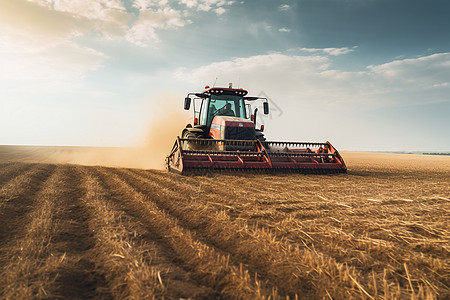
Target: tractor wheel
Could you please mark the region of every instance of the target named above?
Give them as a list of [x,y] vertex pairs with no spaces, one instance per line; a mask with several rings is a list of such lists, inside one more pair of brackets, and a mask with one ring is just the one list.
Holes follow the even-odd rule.
[[[183,149],[186,150],[200,150],[200,148],[201,148],[199,144],[193,141],[185,141],[184,144]],[[202,138],[201,134],[196,132],[191,132],[187,130],[183,132],[183,138],[186,139],[195,139]]]
[[259,131],[256,131],[256,139],[260,140],[262,142],[266,141],[266,139],[263,132]]
[[[264,136],[263,132],[257,131],[256,134],[256,139],[260,140],[260,142],[264,144],[264,143],[266,140],[265,136]],[[266,150],[270,152],[270,148],[269,145],[265,145]]]
[[205,138],[203,134],[200,132],[191,132],[187,130],[183,132],[183,139],[200,139],[204,140],[199,142],[189,141],[184,141],[183,144],[183,149],[186,150],[217,150],[215,147],[216,145],[207,142],[208,138]]

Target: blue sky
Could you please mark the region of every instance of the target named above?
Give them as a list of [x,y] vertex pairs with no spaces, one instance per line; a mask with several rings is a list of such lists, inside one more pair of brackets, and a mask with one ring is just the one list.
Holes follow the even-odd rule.
[[190,116],[182,111],[183,97],[189,92],[200,91],[206,84],[227,86],[229,82],[249,90],[252,95],[266,94],[273,103],[273,116],[263,119],[268,139],[300,141],[331,141],[338,149],[377,151],[450,151],[450,5],[449,1],[385,0],[270,0],[255,1],[185,0],[180,1],[160,0],[71,0],[0,0],[0,144],[120,146],[135,145],[153,133],[148,127],[176,135]]

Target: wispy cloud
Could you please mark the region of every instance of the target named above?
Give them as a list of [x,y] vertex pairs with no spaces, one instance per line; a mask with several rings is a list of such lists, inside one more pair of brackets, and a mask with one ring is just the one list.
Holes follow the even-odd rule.
[[227,10],[222,7],[219,7],[214,10],[217,15],[221,15],[225,13],[226,11]]
[[74,0],[70,1],[62,0],[17,0],[13,1],[1,0],[0,5],[0,16],[4,19],[0,21],[12,27],[22,28],[30,34],[34,34],[39,30],[42,35],[56,34],[63,35],[67,38],[78,36],[94,31],[100,34],[102,38],[113,39],[123,39],[140,46],[147,46],[159,41],[160,31],[169,30],[175,30],[192,22],[190,18],[195,12],[202,11],[207,12],[211,11],[218,15],[226,14],[228,8],[235,1],[213,0],[183,0],[179,3],[186,5],[187,9],[179,5],[178,1],[160,0],[137,0],[131,1],[131,5],[135,10],[127,10],[122,1],[118,0]]
[[290,5],[286,4],[283,4],[279,6],[279,10],[282,11],[286,11],[291,9]]
[[235,1],[215,0],[181,0],[180,3],[185,5],[189,8],[193,8],[197,10],[198,11],[202,11],[207,12],[212,10],[218,15],[224,14],[223,13],[227,10],[223,7],[231,5],[235,3]]
[[288,33],[291,32],[291,29],[284,27],[281,28],[277,30],[280,32],[284,32]]
[[157,42],[159,38],[155,30],[162,29],[175,29],[181,27],[190,22],[190,21],[183,18],[180,11],[168,8],[154,10],[152,9],[142,9],[137,19],[128,31],[126,35],[127,40],[139,46],[147,46],[151,42]]
[[133,8],[134,7],[140,10],[151,8],[163,8],[167,6],[169,1],[167,0],[134,0],[133,4]]
[[[242,84],[250,89],[260,90],[263,86],[266,92],[277,95],[288,103],[296,103],[302,99],[302,105],[314,103],[316,105],[348,105],[350,109],[361,108],[371,108],[389,106],[423,104],[436,102],[449,101],[450,87],[450,53],[435,54],[418,58],[398,60],[375,66],[370,66],[360,72],[348,72],[344,70],[331,69],[332,58],[335,54],[335,48],[326,48],[319,51],[325,55],[289,55],[278,53],[240,58],[208,65],[186,72],[181,69],[177,70],[177,75],[180,79],[202,84],[212,78],[219,77],[226,81],[234,79],[238,73]],[[317,48],[314,52],[319,52]]]
[[95,34],[98,41],[114,39],[119,42],[131,43],[143,47],[152,46],[159,42],[161,34],[168,30],[177,30],[192,22],[191,17],[199,11],[210,11],[215,14],[222,15],[226,13],[228,8],[235,1],[211,0],[186,0],[181,2],[186,6],[177,4],[171,0],[135,0],[130,2],[132,9],[125,7],[122,0],[74,0],[70,1],[62,0],[0,0],[0,61],[2,66],[0,76],[5,79],[12,80],[35,80],[36,87],[45,82],[54,85],[70,80],[77,81],[105,65],[108,58],[103,52],[78,43],[85,36]]
[[78,18],[68,12],[51,10],[41,3],[35,3],[19,0],[15,1],[0,1],[0,8],[0,62],[1,66],[0,77],[5,80],[17,80],[21,84],[25,85],[32,82],[35,86],[44,88],[48,85],[54,85],[58,82],[64,82],[68,80],[78,80],[84,77],[86,73],[101,67],[107,58],[104,54],[88,47],[81,46],[74,42],[73,38],[88,32],[95,25],[93,21],[86,18]]
[[[333,55],[333,56],[344,55],[354,51],[357,47],[358,46],[354,46],[352,47],[332,48],[299,48],[298,50],[300,51],[312,53],[319,53]],[[293,50],[295,49],[290,49]]]
[[107,21],[111,19],[110,13],[113,11],[124,11],[125,9],[120,0],[73,0],[69,1],[59,0],[50,0],[46,1],[38,0],[29,0],[30,2],[34,2],[47,8],[51,8],[56,11],[66,12],[70,13],[74,15],[85,17],[92,20],[96,20]]

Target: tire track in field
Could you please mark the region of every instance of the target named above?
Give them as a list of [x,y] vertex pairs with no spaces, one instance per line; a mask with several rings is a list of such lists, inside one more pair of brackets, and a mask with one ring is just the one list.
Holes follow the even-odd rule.
[[[329,237],[322,237],[319,243],[316,238],[314,244],[309,234],[297,229],[304,227],[295,219],[286,219],[289,214],[284,212],[281,208],[286,206],[280,203],[280,201],[267,203],[267,199],[263,200],[259,200],[257,194],[250,197],[233,192],[229,192],[231,185],[236,191],[241,191],[246,184],[239,183],[243,187],[236,187],[236,179],[233,177],[220,179],[220,187],[218,182],[201,177],[201,180],[186,179],[177,175],[168,174],[165,176],[159,172],[152,170],[140,170],[132,169],[126,171],[148,179],[152,179],[161,185],[179,194],[192,195],[193,193],[200,194],[200,189],[209,191],[208,195],[202,194],[202,197],[196,197],[196,201],[207,203],[217,204],[219,209],[224,209],[232,221],[238,218],[244,218],[249,225],[257,226],[260,230],[269,230],[281,240],[289,235],[291,242],[294,234],[288,234],[290,230],[296,233],[295,245],[305,245],[305,247],[318,247],[315,249],[328,249],[328,245]],[[292,201],[287,207],[287,210],[296,207],[308,210],[309,201]],[[249,213],[259,206],[263,206],[265,211],[273,212],[272,214],[262,216]],[[264,184],[260,182],[268,180],[266,175],[259,180],[253,177],[252,186],[260,186]],[[339,256],[331,255],[331,251],[324,251],[323,254],[333,257],[339,260]],[[297,225],[284,228],[294,222]],[[348,239],[344,239],[343,244],[348,243]],[[233,182],[226,182],[226,179],[231,179]],[[201,185],[201,187],[196,186],[194,184]],[[180,181],[186,184],[179,184]],[[248,210],[248,213],[241,210]],[[185,183],[189,180],[190,184]],[[217,201],[218,197],[222,198]]]
[[93,250],[98,262],[97,268],[101,268],[107,273],[108,287],[116,298],[150,299],[153,297],[171,299],[189,298],[202,299],[209,299],[214,298],[215,293],[212,289],[199,285],[189,277],[187,273],[176,265],[173,258],[167,256],[167,249],[162,246],[153,232],[138,219],[129,214],[129,210],[123,208],[123,201],[118,200],[115,195],[103,181],[108,181],[108,175],[100,172],[95,168],[91,167],[85,175],[88,191],[85,199],[87,208],[94,214],[91,224],[95,228],[97,243]]
[[[148,170],[126,169],[128,171],[152,181],[155,181],[165,187],[182,194],[187,194],[202,195],[202,197],[195,197],[196,201],[211,205],[216,205],[217,208],[226,209],[231,219],[241,218],[241,211],[245,210],[250,204],[248,202],[240,203],[234,201],[238,195],[232,190],[235,190],[234,185],[231,189],[229,185],[221,188],[217,188],[217,182],[216,178],[200,177],[190,177],[182,176],[170,173],[163,173],[160,171]],[[239,191],[245,191],[245,188]]]
[[[444,269],[432,263],[432,258],[428,259],[426,255],[415,253],[411,256],[411,250],[406,252],[410,255],[409,259],[398,254],[399,250],[395,251],[394,248],[387,245],[379,252],[374,251],[374,244],[376,249],[378,245],[361,235],[351,231],[350,234],[340,231],[336,234],[330,236],[330,231],[326,229],[319,229],[316,227],[311,231],[320,235],[314,235],[310,232],[314,237],[315,241],[311,248],[316,252],[316,249],[322,252],[319,254],[325,257],[333,258],[337,261],[350,262],[350,270],[363,270],[365,266],[369,265],[379,270],[381,267],[382,273],[384,268],[391,269],[403,269],[403,262],[414,261],[420,261],[421,264],[435,270],[441,274],[445,273]],[[292,229],[299,233],[298,228],[302,228],[301,224],[297,223],[297,227],[290,222],[297,220],[288,220],[279,223],[271,221],[271,225],[278,229],[272,231],[278,238],[285,237],[287,234],[282,229]],[[190,193],[194,192],[198,189],[185,184],[176,184],[167,179],[162,178],[163,186],[170,186],[170,188],[191,198]],[[362,275],[359,279],[366,289],[376,294],[376,288],[377,284],[373,284],[370,274]],[[428,274],[416,272],[415,277],[431,278],[436,277],[432,274]],[[145,175],[148,171],[126,170],[137,174],[144,173],[146,179],[152,176]],[[377,278],[378,286],[383,286],[384,279]],[[408,282],[402,278],[400,281],[403,286],[408,286]],[[438,279],[437,282],[439,287],[445,286]],[[363,256],[361,251],[372,254]],[[327,229],[329,222],[322,225]],[[359,225],[364,225],[368,222],[363,222]],[[365,227],[356,225],[356,228]],[[350,221],[355,229],[355,224]],[[215,189],[221,191],[220,187]],[[329,205],[326,200],[324,204]],[[390,266],[391,262],[395,267]],[[352,277],[356,278],[352,272]],[[298,238],[295,242],[299,243]],[[282,228],[278,230],[279,225]],[[378,240],[372,240],[376,243]],[[200,201],[208,201],[204,199]],[[317,245],[317,249],[313,245]],[[330,260],[331,264],[334,261]]]
[[2,259],[5,248],[14,238],[13,237],[23,231],[23,226],[28,223],[28,212],[31,211],[34,205],[34,196],[43,188],[42,183],[47,181],[54,172],[56,167],[52,165],[48,165],[36,164],[38,165],[32,165],[32,169],[12,179],[0,189],[0,219],[2,223],[0,227],[0,267],[6,262]]
[[[149,195],[160,210],[164,211],[178,221],[186,230],[190,230],[193,235],[220,253],[230,255],[230,260],[237,264],[244,263],[252,274],[257,274],[264,281],[267,272],[263,269],[251,263],[239,254],[235,254],[236,244],[231,245],[228,243],[233,243],[230,237],[217,232],[210,232],[211,223],[217,223],[224,231],[228,231],[227,228],[231,228],[240,239],[243,232],[242,227],[246,227],[246,224],[241,227],[237,226],[229,226],[230,219],[224,215],[224,211],[215,205],[210,205],[208,197],[200,196],[201,192],[198,187],[192,184],[199,184],[199,181],[192,178],[181,177],[185,184],[179,184],[178,175],[167,173],[173,180],[164,177],[164,175],[154,171],[147,171],[131,169],[110,169],[123,179],[127,184],[140,193]],[[280,288],[272,283],[273,279],[266,279],[266,284],[271,286],[275,290]],[[229,197],[230,192],[226,189],[221,197]],[[261,263],[267,262],[267,257],[261,260]],[[216,197],[213,193],[208,195]],[[190,181],[191,185],[185,182]],[[214,220],[214,216],[219,217]],[[264,244],[260,244],[262,249]]]
[[[236,261],[240,260],[246,263],[264,279],[279,288],[281,293],[287,296],[293,297],[298,294],[308,297],[326,297],[327,293],[339,298],[344,296],[341,289],[334,284],[338,280],[348,288],[347,292],[358,294],[358,290],[354,289],[354,283],[348,275],[356,277],[358,272],[354,269],[338,263],[332,258],[314,250],[301,248],[276,237],[273,233],[266,229],[248,225],[247,221],[240,219],[233,220],[226,213],[204,203],[207,199],[197,201],[189,192],[179,193],[167,188],[168,184],[143,178],[129,170],[120,169],[115,171],[134,188],[141,193],[152,195],[155,202],[158,206],[177,218],[184,221],[194,230],[207,237],[209,241],[218,248],[229,253]],[[325,288],[314,288],[318,285]]]
[[[274,200],[278,203],[283,202],[283,198],[272,190],[268,191],[270,188],[267,180],[277,177],[259,177],[255,176],[248,179],[241,176],[219,175],[220,177],[209,178],[207,177],[188,177],[152,170],[144,170],[130,169],[130,171],[142,177],[155,179],[163,185],[177,192],[203,194],[196,200],[215,205],[226,210],[231,219],[241,218],[245,218],[250,224],[254,223],[262,226],[260,216],[250,215],[246,212],[256,208],[264,210],[266,206],[273,205]],[[293,205],[297,205],[301,201],[296,201]],[[252,218],[258,217],[256,222]],[[269,194],[271,199],[266,199]],[[235,201],[243,199],[246,201]],[[265,194],[267,197],[260,197]],[[271,180],[269,185],[272,186]]]
[[16,163],[11,163],[6,166],[2,167],[0,167],[0,186],[1,186],[12,180],[16,177],[21,175],[21,174],[27,170],[28,170],[34,166],[32,164]]
[[4,169],[12,165],[13,164],[15,163],[13,162],[2,162],[4,163],[0,163],[0,172]]
[[[118,169],[114,172],[120,176],[127,179],[127,182],[131,183],[135,181],[126,176],[136,176],[143,180],[148,180],[148,182],[159,183],[165,188],[169,188],[177,191],[177,194],[173,194],[178,199],[180,194],[189,196],[193,193],[197,194],[201,194],[199,187],[192,185],[200,181],[193,181],[192,178],[186,177],[182,177],[179,179],[184,179],[181,184],[166,178],[157,171],[152,170],[148,171],[132,169]],[[184,220],[174,216],[180,224],[182,226],[192,231],[192,234],[198,239],[209,246],[215,248],[219,252],[223,252],[220,254],[227,255],[229,253],[220,249],[202,234],[198,234],[196,230],[197,226],[193,226]],[[212,202],[205,200],[196,198],[196,201],[205,203],[205,206]],[[166,207],[160,205],[160,203],[155,202],[158,207],[162,210],[166,210]],[[228,195],[227,190],[223,194]],[[174,176],[179,176],[166,173],[166,174]],[[147,189],[145,192],[151,194]],[[207,199],[204,195],[202,198]],[[166,213],[170,213],[169,209]],[[190,183],[186,183],[188,180]],[[138,191],[142,192],[144,191],[140,190]]]
[[221,177],[221,181],[234,180],[231,182],[223,182],[220,188],[214,178],[196,177],[187,179],[178,175],[168,173],[164,174],[151,170],[150,171],[142,170],[130,169],[126,172],[130,172],[142,178],[147,178],[169,190],[178,194],[182,194],[187,195],[196,202],[204,203],[204,205],[215,206],[217,211],[223,211],[229,216],[231,220],[241,219],[245,219],[249,226],[257,226],[266,230],[273,227],[266,224],[266,219],[270,218],[272,222],[275,217],[280,217],[279,213],[275,215],[275,210],[269,211],[266,207],[267,199],[260,199],[257,194],[249,192],[244,188],[236,188],[235,181],[238,181],[233,177]]
[[[408,260],[400,259],[401,263],[396,260],[400,258],[398,254],[399,250],[395,251],[394,248],[386,247],[377,255],[373,254],[361,257],[361,250],[371,253],[374,245],[370,240],[359,234],[354,235],[354,233],[347,234],[341,231],[337,234],[331,236],[329,230],[316,227],[310,233],[314,238],[314,243],[308,234],[304,231],[310,231],[293,219],[277,221],[270,219],[270,222],[259,228],[263,230],[272,227],[271,233],[277,236],[280,240],[288,236],[293,241],[292,234],[288,235],[286,230],[296,233],[293,245],[299,245],[304,244],[306,248],[311,249],[323,256],[341,262],[345,262],[352,261],[349,265],[352,271],[363,269],[369,264],[374,268],[390,268],[391,263],[396,267],[393,269],[403,269],[403,262]],[[186,195],[196,191],[197,187],[184,184],[177,184],[161,174],[158,178],[163,186],[169,187],[178,193]],[[425,265],[432,266],[422,254],[412,256]],[[128,170],[146,178],[151,177],[147,174],[155,171]],[[361,283],[365,286],[374,287],[369,276],[363,276]],[[262,219],[257,219],[259,225],[265,224],[264,220],[268,220],[267,215]],[[243,201],[237,201],[230,204],[234,207]],[[382,286],[384,280],[378,279],[378,285]],[[215,187],[216,190],[221,192],[224,187]],[[327,228],[330,223],[325,223],[323,228]],[[209,185],[210,181],[206,181],[205,185]],[[353,229],[355,224],[350,221]],[[199,201],[208,201],[206,198]],[[432,278],[433,276],[426,276],[425,277]],[[229,208],[228,211],[232,210],[234,208]],[[441,284],[438,280],[439,287]],[[328,205],[330,203],[322,203]],[[227,212],[228,216],[231,213]],[[357,228],[362,226],[355,226]],[[330,228],[332,230],[337,228]],[[319,235],[312,235],[316,233]],[[304,230],[298,230],[299,228]]]
[[[348,265],[357,270],[362,270],[369,265],[374,269],[382,270],[389,269],[397,269],[402,270],[404,263],[417,266],[417,270],[422,270],[413,275],[420,278],[433,278],[439,288],[445,287],[436,274],[445,274],[445,266],[436,264],[435,255],[441,255],[445,248],[438,244],[433,245],[432,251],[427,249],[427,253],[417,251],[417,244],[410,241],[403,241],[399,244],[397,239],[392,238],[387,234],[382,236],[386,239],[378,237],[372,239],[365,235],[379,225],[375,223],[368,226],[366,216],[378,213],[387,207],[373,207],[373,212],[368,209],[372,203],[360,203],[350,202],[358,216],[346,214],[342,215],[338,206],[330,212],[317,217],[318,222],[308,230],[304,223],[289,218],[290,214],[281,215],[277,212],[279,219],[271,217],[264,216],[264,219],[257,219],[259,224],[267,223],[266,228],[275,228],[271,231],[280,238],[287,237],[297,244],[303,244],[308,247],[305,242],[316,251],[326,256],[331,257],[340,262],[350,262]],[[330,175],[321,179],[322,185],[328,189],[328,196],[331,191],[336,198],[341,198],[347,191],[342,187],[350,178],[346,175]],[[297,182],[301,179],[301,192],[300,197],[305,197],[305,193],[311,198],[317,198],[317,191],[314,187],[319,181],[317,176],[296,174],[293,178],[289,178],[290,183]],[[351,226],[342,231],[342,224],[334,224],[331,228],[327,217],[331,215]],[[390,198],[401,198],[401,195],[391,196],[393,187],[382,181],[378,180],[376,185],[382,185],[389,191],[385,197]],[[235,186],[233,177],[224,179],[233,179],[233,183],[227,183],[222,179],[216,188],[219,192],[228,184]],[[321,199],[320,205],[327,207],[337,204],[331,200]],[[257,179],[253,185],[264,191],[263,182]],[[373,286],[370,282],[370,274],[361,279],[367,286]],[[386,215],[392,214],[399,203],[395,203],[394,207],[389,207],[386,211]],[[420,212],[420,207],[408,205],[408,211]],[[269,208],[276,206],[277,211],[280,207],[278,200],[276,203],[270,203]],[[400,281],[405,288],[409,283],[402,277]],[[311,206],[310,199],[306,198],[302,203]],[[313,211],[320,211],[315,199]],[[181,186],[186,189],[186,185],[172,185],[180,191]],[[377,279],[379,286],[383,285],[383,280]],[[147,172],[134,170],[137,174]],[[276,187],[270,180],[270,187]],[[239,183],[238,187],[244,188],[243,184]],[[405,212],[404,207],[400,207],[401,212]],[[295,189],[289,190],[289,192],[296,193]],[[315,238],[313,243],[312,239],[308,233]],[[284,187],[285,191],[287,184],[285,181]],[[435,270],[434,274],[428,270]],[[444,187],[437,190],[446,190]],[[289,231],[296,234],[288,234]]]
[[178,225],[178,220],[160,209],[153,201],[153,195],[145,195],[141,193],[131,184],[126,180],[122,179],[120,175],[115,174],[119,170],[102,168],[100,170],[109,188],[116,191],[118,197],[128,208],[128,213],[134,215],[148,226],[153,232],[158,240],[168,249],[172,252],[170,256],[176,258],[205,284],[209,285],[215,290],[219,292],[218,296],[228,298],[233,298],[254,299],[261,298],[263,293],[270,296],[272,292],[262,288],[261,284],[258,280],[250,278],[248,270],[243,265],[237,266],[231,264],[228,257],[221,254],[213,247],[211,247],[199,240],[193,238],[194,232]]
[[[9,299],[39,298],[48,297],[53,298],[56,296],[53,285],[56,277],[55,268],[63,261],[52,253],[52,238],[58,229],[54,219],[55,209],[55,202],[60,198],[65,196],[64,182],[61,181],[61,177],[64,172],[64,168],[52,166],[52,173],[46,178],[40,178],[38,191],[29,196],[28,201],[31,206],[28,212],[20,212],[24,218],[21,225],[23,229],[21,233],[15,235],[13,240],[8,241],[7,247],[2,249],[4,254],[2,257],[6,258],[4,265],[1,282],[4,288],[1,292],[4,298]],[[18,204],[15,200],[13,205]]]
[[53,267],[52,272],[58,275],[53,285],[54,295],[64,299],[70,298],[74,295],[82,299],[101,298],[110,298],[109,292],[98,293],[97,288],[105,285],[105,279],[104,275],[95,269],[95,260],[89,257],[88,253],[95,245],[95,241],[93,232],[89,225],[88,221],[92,217],[87,211],[82,199],[86,193],[83,185],[84,181],[83,173],[81,167],[70,165],[63,165],[64,172],[60,175],[60,181],[64,185],[56,188],[61,188],[61,197],[54,197],[54,221],[57,227],[57,230],[52,238],[52,242],[50,246],[53,255],[60,257],[59,265]]
[[96,268],[105,272],[106,284],[101,289],[110,291],[114,298],[120,299],[124,298],[135,299],[150,299],[157,296],[162,297],[165,291],[157,280],[157,272],[152,268],[151,263],[155,256],[155,251],[148,245],[139,244],[136,239],[141,233],[136,226],[127,226],[127,217],[113,203],[111,194],[105,187],[103,183],[98,177],[94,168],[84,168],[82,174],[85,192],[84,204],[90,215],[89,222],[90,227],[94,233],[96,243],[90,254],[96,261]]

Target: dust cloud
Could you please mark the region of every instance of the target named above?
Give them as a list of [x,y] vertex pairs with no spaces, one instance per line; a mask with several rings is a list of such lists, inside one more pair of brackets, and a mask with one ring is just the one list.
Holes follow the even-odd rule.
[[181,135],[181,133],[190,119],[189,116],[193,112],[185,113],[182,107],[182,101],[179,99],[172,96],[164,96],[163,101],[152,113],[151,120],[143,135],[142,142],[138,142],[137,146],[133,149],[129,149],[129,151],[134,151],[141,162],[135,164],[141,168],[150,168],[159,169],[164,168],[164,164],[165,158],[169,153],[175,142],[175,138]]
[[112,167],[120,167],[150,169],[165,169],[165,159],[174,145],[176,137],[180,135],[183,129],[189,121],[192,111],[186,112],[183,109],[183,98],[178,97],[166,94],[161,96],[158,101],[152,101],[148,117],[148,125],[144,128],[136,128],[136,130],[142,132],[141,137],[134,144],[127,147],[76,147],[26,146],[22,147],[18,146],[13,146],[3,150],[3,160],[8,160],[13,161],[20,157],[20,161],[29,162],[62,163],[78,164],[92,166],[98,165]]

